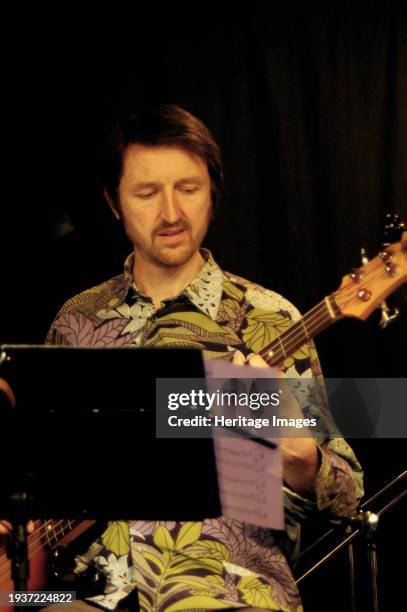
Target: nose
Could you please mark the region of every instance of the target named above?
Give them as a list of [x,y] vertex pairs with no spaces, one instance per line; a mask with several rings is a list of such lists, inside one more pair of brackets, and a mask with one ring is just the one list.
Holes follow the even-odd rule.
[[182,217],[181,212],[175,191],[171,189],[164,191],[162,198],[161,209],[161,216],[163,220],[170,224],[175,224]]

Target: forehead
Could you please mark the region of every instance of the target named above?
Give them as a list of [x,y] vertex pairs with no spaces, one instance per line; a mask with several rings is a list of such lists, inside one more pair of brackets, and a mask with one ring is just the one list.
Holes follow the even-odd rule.
[[132,144],[127,147],[123,154],[122,181],[132,180],[133,181],[153,181],[162,182],[180,180],[191,177],[209,178],[207,166],[206,162],[199,156],[183,148],[174,146],[147,146],[136,144]]

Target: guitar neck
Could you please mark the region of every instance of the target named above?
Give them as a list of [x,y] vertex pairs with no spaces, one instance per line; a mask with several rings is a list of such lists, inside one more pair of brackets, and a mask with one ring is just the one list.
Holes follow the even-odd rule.
[[270,366],[275,366],[281,363],[298,349],[333,323],[342,318],[343,315],[337,304],[334,294],[331,294],[310,310],[271,343],[262,349],[259,353]]
[[[338,290],[328,296],[308,312],[288,329],[271,343],[262,349],[259,353],[269,365],[274,366],[281,363],[303,345],[333,323],[344,317],[354,317],[364,320],[379,306],[383,305],[383,301],[388,295],[407,282],[407,231],[402,233],[401,242],[390,244],[374,258],[342,278],[342,282]],[[383,327],[388,323],[385,316],[383,322]]]
[[35,524],[36,528],[33,535],[40,534],[45,544],[47,544],[51,549],[58,545],[61,539],[70,533],[80,522],[79,520],[72,520],[67,519],[63,520],[36,521]]

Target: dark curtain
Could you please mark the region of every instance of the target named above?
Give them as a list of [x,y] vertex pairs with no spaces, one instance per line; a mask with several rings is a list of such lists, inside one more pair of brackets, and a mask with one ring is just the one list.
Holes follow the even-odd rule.
[[[101,13],[89,20],[77,15],[51,16],[51,27],[44,27],[40,13],[28,15],[23,28],[15,29],[20,55],[11,54],[4,76],[6,109],[3,114],[5,169],[2,233],[2,310],[0,338],[8,342],[41,342],[58,307],[68,296],[119,272],[128,247],[98,192],[98,167],[104,141],[116,118],[148,102],[178,102],[208,123],[223,149],[226,180],[225,193],[206,241],[223,267],[284,294],[304,311],[339,286],[341,276],[360,263],[361,246],[373,257],[380,250],[385,212],[397,212],[407,221],[407,19],[405,2],[351,2],[347,0],[326,2],[253,3],[221,19],[217,5],[166,8],[145,15],[137,4],[131,14]],[[328,330],[316,341],[326,376],[406,376],[407,293],[405,286],[389,299],[389,304],[402,310],[399,320],[386,330],[379,330],[377,311],[365,323],[346,319]],[[405,467],[402,442],[379,440],[374,448],[361,440],[354,442],[367,466],[370,491]],[[397,566],[391,563],[393,581]]]
[[[109,14],[92,25],[71,19],[65,32],[57,23],[45,36],[32,35],[23,41],[25,52],[10,70],[3,129],[8,138],[6,192],[3,208],[15,215],[7,234],[3,266],[12,278],[8,287],[19,286],[15,256],[35,269],[24,281],[44,295],[37,318],[26,327],[18,299],[6,312],[19,320],[18,330],[3,320],[1,332],[6,339],[40,339],[58,303],[73,292],[120,270],[122,257],[127,248],[101,199],[98,188],[98,165],[104,141],[116,118],[147,102],[177,102],[206,120],[219,141],[225,157],[226,191],[207,241],[224,267],[284,294],[305,311],[338,286],[341,276],[360,263],[361,246],[373,257],[380,250],[385,212],[396,212],[407,217],[407,103],[407,39],[405,3],[366,3],[332,2],[321,5],[289,2],[286,9],[256,5],[249,11],[231,16],[230,21],[216,19],[208,11],[182,26],[170,11],[156,21],[108,18]],[[327,375],[404,375],[407,369],[400,357],[400,329],[406,329],[405,313],[395,326],[381,333],[376,315],[364,324],[344,322],[326,332],[319,342]],[[62,214],[67,213],[75,229],[75,237],[53,240]],[[406,302],[403,289],[388,301],[401,306]],[[52,287],[45,277],[52,271]],[[44,317],[44,300],[50,305]]]

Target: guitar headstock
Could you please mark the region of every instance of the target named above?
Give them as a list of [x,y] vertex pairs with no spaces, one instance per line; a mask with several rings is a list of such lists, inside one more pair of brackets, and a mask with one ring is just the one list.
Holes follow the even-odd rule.
[[389,245],[385,248],[373,259],[359,268],[355,269],[352,273],[343,277],[340,287],[333,295],[335,305],[343,316],[351,316],[365,320],[383,301],[390,294],[407,281],[407,231],[404,231],[400,241]]

